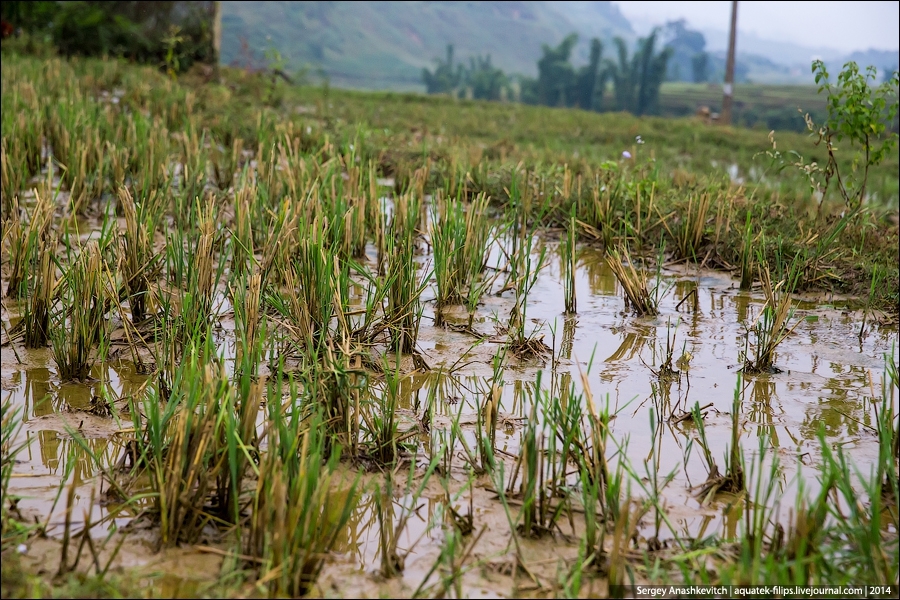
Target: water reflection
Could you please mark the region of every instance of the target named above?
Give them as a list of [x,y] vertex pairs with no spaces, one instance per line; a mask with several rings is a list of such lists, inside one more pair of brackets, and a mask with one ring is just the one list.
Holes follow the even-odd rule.
[[54,431],[44,430],[36,432],[27,432],[27,439],[30,447],[38,445],[41,469],[29,461],[33,474],[47,474],[61,477],[70,472],[78,486],[99,474],[98,464],[108,467],[115,463],[115,458],[120,449],[119,445],[106,438],[83,439],[79,441],[74,440],[71,436]]
[[[424,497],[415,498],[413,494],[406,493],[398,497],[389,496],[384,489],[377,489],[361,496],[344,529],[338,536],[334,550],[352,555],[358,567],[367,570],[381,570],[384,549],[396,549],[398,557],[402,560],[407,552],[422,541],[435,538],[429,524],[434,522],[437,511],[441,509],[442,501]],[[332,505],[343,505],[347,497],[336,497]]]
[[568,360],[571,360],[577,323],[577,319],[573,316],[568,316],[564,319],[562,345],[560,350],[562,357]]
[[655,332],[651,327],[636,324],[632,330],[624,331],[622,335],[622,341],[615,351],[604,360],[608,363],[617,362],[626,362],[631,360],[640,355],[640,353],[647,341],[652,338]]
[[860,367],[835,365],[831,371],[840,374],[845,371],[844,377],[828,377],[821,388],[815,401],[807,404],[801,427],[802,436],[807,439],[815,439],[819,426],[824,429],[826,437],[842,441],[861,437],[862,428],[872,427],[874,415],[867,406],[868,388],[867,384],[868,372]]
[[618,283],[612,271],[605,261],[603,253],[597,252],[582,252],[582,256],[579,264],[579,270],[583,272],[587,279],[591,293],[601,296],[616,296],[618,289]]
[[20,498],[19,507],[23,510],[33,509],[45,519],[50,518],[47,534],[54,536],[62,535],[64,522],[57,518],[64,508],[59,503],[51,516],[51,508],[60,494],[61,487],[75,486],[76,490],[72,515],[72,527],[76,529],[83,526],[85,512],[90,515],[93,536],[101,535],[111,527],[124,525],[140,511],[144,502],[121,504],[122,499],[113,496],[107,499],[103,493],[104,482],[100,474],[114,465],[122,449],[117,438],[83,438],[76,440],[67,434],[49,430],[26,431],[23,438],[28,447],[17,456],[16,472],[20,476],[10,480],[9,493]]
[[24,394],[25,414],[25,418],[27,422],[29,416],[41,416],[51,414],[53,410],[51,391],[51,371],[47,368],[33,368],[25,371],[26,390]]
[[[696,402],[709,407],[706,428],[711,450],[720,464],[730,441],[730,412],[745,330],[763,306],[758,294],[737,292],[699,276],[665,275],[674,290],[662,300],[659,318],[637,318],[622,311],[618,284],[599,251],[582,250],[577,283],[594,294],[579,304],[580,314],[562,316],[560,269],[550,267],[540,276],[534,302],[528,301],[529,317],[541,321],[545,335],[554,319],[563,320],[557,360],[544,365],[541,386],[567,404],[582,401],[584,381],[590,386],[596,407],[607,401],[617,416],[609,428],[617,443],[609,446],[636,465],[650,456],[661,473],[680,468],[666,492],[695,512],[678,523],[693,535],[701,537],[708,528],[720,527],[731,536],[741,518],[741,503],[716,502],[711,516],[689,492],[707,476],[695,446],[693,459],[687,450],[696,433],[691,422],[670,422]],[[777,476],[789,481],[798,470],[795,454],[818,453],[816,433],[823,426],[828,443],[845,443],[850,450],[872,447],[867,430],[873,423],[872,397],[880,398],[883,355],[896,341],[896,331],[878,329],[857,349],[854,319],[830,314],[813,314],[817,319],[803,322],[779,349],[778,361],[786,373],[745,379],[741,413],[745,450],[760,439],[786,459]],[[96,367],[91,383],[60,383],[52,366],[4,370],[4,391],[25,408],[25,436],[32,442],[15,471],[44,477],[36,497],[51,497],[67,470],[79,485],[99,480],[95,455],[102,465],[114,462],[119,450],[115,438],[88,440],[83,450],[61,431],[44,426],[36,419],[59,413],[78,425],[77,411],[88,410],[95,396],[113,399],[140,398],[146,380],[128,360]],[[435,329],[430,336],[435,364],[455,365],[453,374],[443,370],[386,375],[398,378],[394,390],[404,432],[433,412],[433,431],[419,434],[419,447],[435,448],[432,439],[448,439],[453,419],[459,419],[464,442],[475,449],[476,421],[492,389],[490,357],[501,347],[496,341],[468,351],[472,357],[459,357],[472,339],[453,332]],[[496,447],[514,456],[519,449],[523,420],[530,417],[537,392],[537,365],[525,362],[502,371]],[[372,494],[367,494],[357,509],[345,543],[361,564],[374,569],[380,559],[376,534],[380,515]],[[420,501],[427,505],[411,521],[397,546],[405,547],[424,532],[437,507],[436,500]],[[511,300],[508,292],[502,297],[487,297],[475,320],[485,320],[489,312],[506,313]],[[657,367],[672,352],[682,378],[657,379],[647,365]],[[403,501],[383,501],[380,520],[385,529],[398,520]],[[373,375],[368,399],[382,397],[389,389],[385,377]],[[233,331],[226,328],[220,343],[227,356],[233,354]],[[14,483],[21,491],[38,482],[23,477]],[[353,283],[354,307],[363,296],[362,286]],[[782,482],[785,503],[791,502],[793,490]],[[797,319],[817,307],[800,305]],[[652,409],[656,435],[649,435]],[[450,452],[459,457],[462,441]],[[675,331],[673,348],[666,339]],[[867,460],[866,453],[851,456]]]
[[750,406],[744,409],[752,422],[758,425],[757,429],[758,435],[767,435],[771,441],[772,446],[776,449],[780,447],[777,424],[781,419],[776,420],[774,413],[777,409],[781,413],[780,407],[776,409],[773,405],[773,399],[777,403],[776,383],[766,376],[761,376],[749,383],[752,389],[750,396]]

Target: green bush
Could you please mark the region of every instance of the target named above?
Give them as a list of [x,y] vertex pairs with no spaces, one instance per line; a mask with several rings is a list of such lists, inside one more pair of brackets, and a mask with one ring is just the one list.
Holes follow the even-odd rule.
[[40,50],[45,55],[44,46],[49,42],[64,56],[118,56],[144,63],[155,64],[168,70],[178,72],[188,70],[194,62],[214,62],[215,58],[212,43],[212,2],[118,2],[75,1],[71,2],[3,2],[2,17],[20,32],[19,39],[4,41],[4,47],[13,46],[21,51]]

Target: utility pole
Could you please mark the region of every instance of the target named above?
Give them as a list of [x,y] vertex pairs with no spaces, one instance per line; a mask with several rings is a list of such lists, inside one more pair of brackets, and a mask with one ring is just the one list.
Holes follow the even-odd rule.
[[722,110],[720,119],[723,124],[731,124],[732,114],[734,74],[735,64],[736,31],[737,15],[737,0],[733,0],[732,5],[731,21],[728,54],[726,63],[725,82],[723,88],[724,93],[723,98]]

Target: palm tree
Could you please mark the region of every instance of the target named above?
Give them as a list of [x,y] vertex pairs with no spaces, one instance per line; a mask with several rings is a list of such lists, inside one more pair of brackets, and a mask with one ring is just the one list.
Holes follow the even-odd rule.
[[612,78],[614,84],[615,108],[638,115],[655,113],[658,109],[658,99],[660,87],[665,77],[666,68],[671,54],[671,49],[666,48],[661,53],[655,54],[655,45],[659,29],[654,29],[649,36],[638,41],[638,49],[629,60],[627,45],[622,38],[615,38],[613,42],[617,45],[618,63],[607,62],[606,74]]

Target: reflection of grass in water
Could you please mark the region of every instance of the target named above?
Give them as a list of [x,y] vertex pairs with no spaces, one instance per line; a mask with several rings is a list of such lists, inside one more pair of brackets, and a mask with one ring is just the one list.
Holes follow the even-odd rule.
[[[622,342],[618,347],[606,360],[606,362],[621,361],[628,361],[639,355],[641,351],[648,341],[648,336],[641,332],[627,332],[622,337]],[[649,333],[648,329],[645,333]]]
[[[76,442],[65,434],[49,430],[41,430],[31,444],[39,446],[40,461],[50,474],[61,476],[65,473],[72,473],[79,483],[88,482],[104,469],[109,469],[115,464],[123,446],[112,439],[100,438],[85,438]],[[66,461],[73,461],[72,466],[68,465]]]
[[774,448],[781,447],[778,435],[778,429],[775,425],[772,400],[777,398],[775,382],[763,377],[758,377],[752,382],[751,407],[748,412],[748,416],[751,421],[759,425],[760,432],[765,432]]

